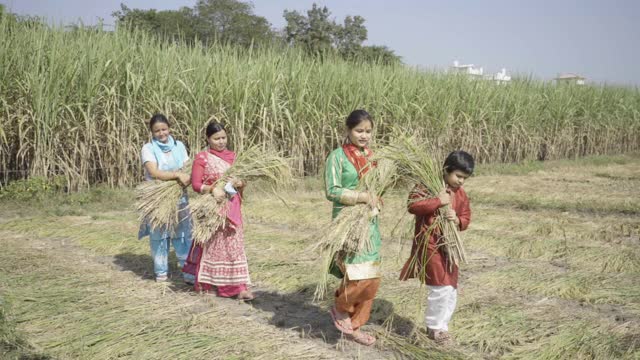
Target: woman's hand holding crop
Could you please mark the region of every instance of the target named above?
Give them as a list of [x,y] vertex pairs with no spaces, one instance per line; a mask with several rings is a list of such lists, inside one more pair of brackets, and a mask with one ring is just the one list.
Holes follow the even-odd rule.
[[176,180],[181,186],[185,187],[190,185],[191,183],[191,179],[190,175],[183,173],[177,173],[177,177]]
[[220,188],[214,186],[212,191],[211,192],[213,195],[216,201],[219,203],[225,200],[226,198],[226,194],[224,190]]

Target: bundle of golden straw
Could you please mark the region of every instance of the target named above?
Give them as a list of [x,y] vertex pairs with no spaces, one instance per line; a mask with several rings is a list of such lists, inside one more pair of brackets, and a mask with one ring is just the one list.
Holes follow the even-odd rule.
[[[325,296],[329,275],[329,270],[336,256],[343,259],[363,251],[368,251],[372,250],[369,233],[371,220],[378,214],[379,208],[372,208],[367,204],[357,204],[353,206],[345,206],[327,228],[323,228],[318,241],[311,249],[320,252],[322,261],[321,273],[323,278],[316,287],[315,298],[321,299]],[[389,188],[393,186],[397,178],[397,172],[395,164],[391,161],[382,159],[377,162],[377,166],[371,168],[361,179],[356,190],[363,192],[368,192],[370,196],[381,197]]]
[[[136,187],[136,201],[135,205],[139,216],[140,221],[146,221],[152,229],[162,228],[169,229],[173,228],[185,215],[186,209],[178,210],[178,204],[179,200],[185,190],[177,181],[172,180],[168,181],[153,180],[151,181],[145,181]],[[185,165],[183,172],[191,173],[191,163]]]
[[227,200],[220,203],[216,201],[212,194],[203,194],[191,197],[189,207],[193,223],[192,237],[194,242],[202,245],[209,241],[215,231],[225,227],[227,222],[226,207]]
[[[437,196],[446,186],[444,179],[442,165],[428,155],[428,150],[418,145],[418,140],[412,136],[396,133],[391,143],[379,152],[379,156],[392,160],[397,164],[401,176],[413,183],[426,188],[426,192],[414,193],[414,198],[410,201],[418,201]],[[446,220],[445,215],[449,208],[449,204],[439,209],[436,221],[430,229],[430,232],[438,229],[441,236],[440,242],[447,255],[451,269],[454,264],[458,265],[466,261],[466,257],[461,236],[456,225],[451,221]],[[412,259],[412,261],[420,261],[424,265],[428,259]],[[425,235],[427,240],[430,233]],[[426,240],[424,246],[428,246]],[[426,257],[427,251],[423,251]]]
[[[230,179],[240,179],[244,181],[261,177],[277,187],[289,186],[292,182],[293,177],[289,161],[278,153],[262,149],[258,146],[252,146],[238,153],[234,162],[221,178],[216,181],[215,186],[221,189]],[[215,231],[225,227],[227,222],[228,199],[218,203],[210,193],[191,197],[189,206],[193,222],[193,240],[200,245],[208,242]]]
[[288,159],[283,157],[281,153],[270,150],[263,149],[259,146],[255,145],[245,149],[238,153],[233,165],[225,172],[225,179],[229,178],[250,179],[259,178],[267,180],[278,187],[291,185],[293,179],[292,170]]

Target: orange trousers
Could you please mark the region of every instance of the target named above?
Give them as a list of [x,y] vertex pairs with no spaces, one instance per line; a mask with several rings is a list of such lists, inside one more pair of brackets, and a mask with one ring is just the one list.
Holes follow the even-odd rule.
[[350,316],[353,329],[357,329],[366,323],[369,319],[374,299],[380,284],[380,278],[346,281],[335,292],[335,304],[336,310],[342,313],[346,313]]

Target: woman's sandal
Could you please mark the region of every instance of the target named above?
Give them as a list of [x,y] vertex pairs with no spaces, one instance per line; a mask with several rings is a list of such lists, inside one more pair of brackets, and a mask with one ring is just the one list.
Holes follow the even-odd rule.
[[351,333],[350,338],[354,341],[362,345],[368,346],[372,346],[376,341],[377,339],[373,336],[369,334],[359,330],[356,330],[352,335]]
[[353,334],[354,331],[351,325],[351,321],[349,317],[347,316],[343,318],[338,318],[337,310],[333,306],[330,310],[330,314],[333,321],[335,327],[343,333],[348,334]]
[[244,290],[237,295],[237,299],[243,301],[251,301],[255,299],[255,297],[250,291]]

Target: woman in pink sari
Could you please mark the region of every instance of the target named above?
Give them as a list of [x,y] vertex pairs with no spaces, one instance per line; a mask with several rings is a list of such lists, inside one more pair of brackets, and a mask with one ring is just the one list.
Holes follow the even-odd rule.
[[223,125],[216,122],[210,122],[206,129],[206,133],[209,149],[196,155],[192,169],[192,186],[195,191],[201,193],[212,193],[217,202],[226,202],[227,223],[224,227],[215,231],[209,241],[203,245],[197,245],[194,240],[185,265],[183,271],[196,276],[194,287],[196,291],[212,291],[216,287],[218,296],[225,297],[236,297],[241,300],[252,300],[254,296],[249,289],[250,282],[247,259],[244,248],[243,228],[241,210],[241,193],[244,187],[244,182],[238,179],[229,179],[223,190],[215,187],[215,183],[235,161],[235,153],[227,149],[227,136]]

